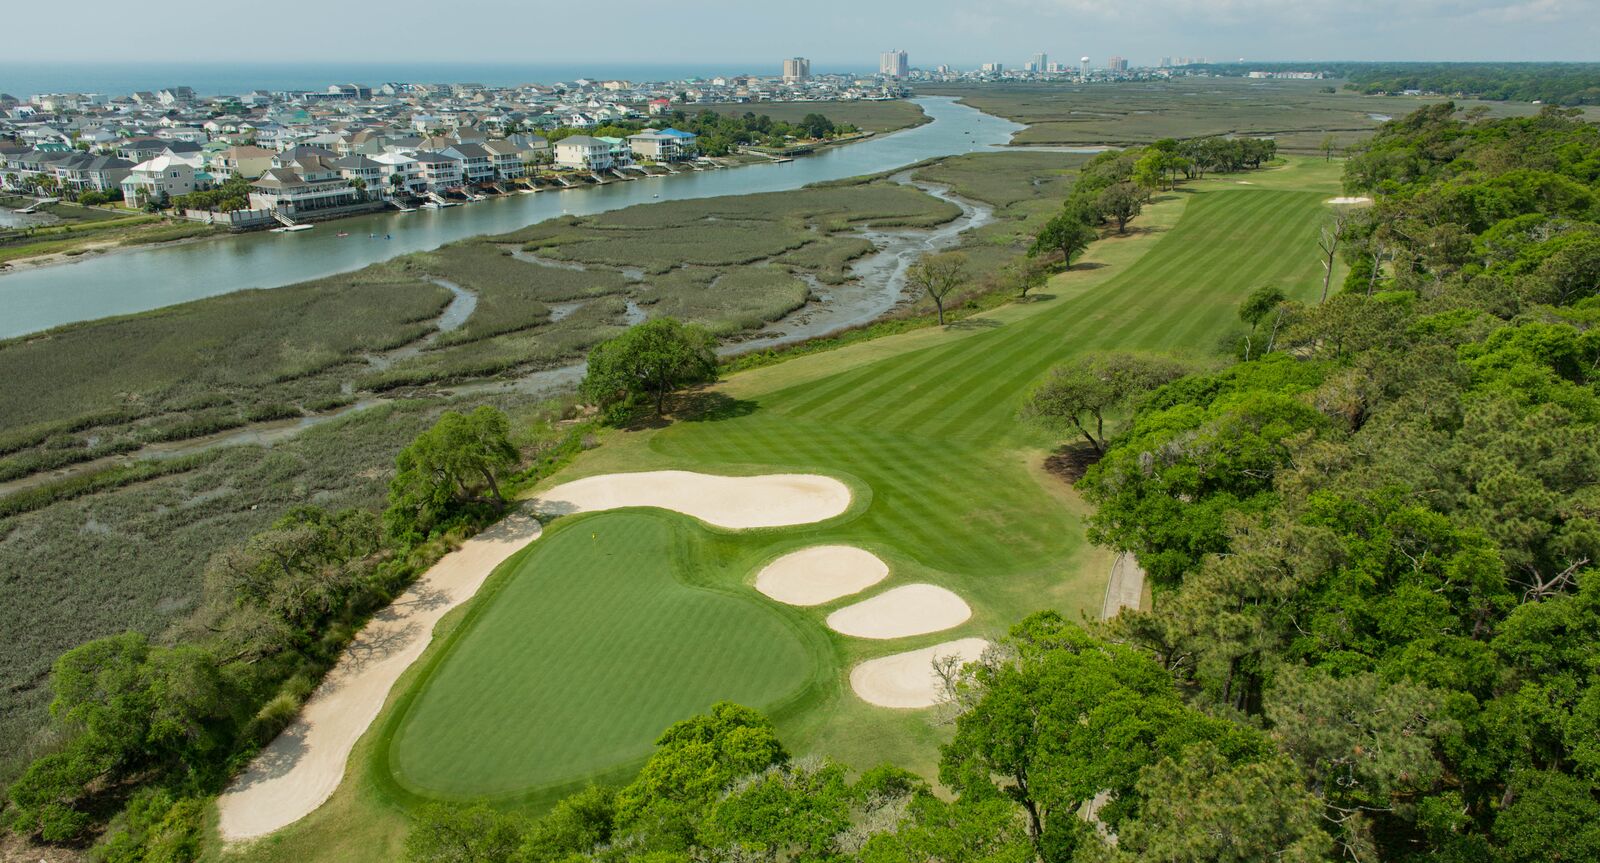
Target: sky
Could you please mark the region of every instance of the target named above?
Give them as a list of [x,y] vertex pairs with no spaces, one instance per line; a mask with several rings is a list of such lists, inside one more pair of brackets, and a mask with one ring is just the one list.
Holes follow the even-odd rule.
[[[194,0],[164,0],[159,10],[124,0],[73,0],[72,17],[114,37],[93,41],[94,61],[364,62],[373,61],[584,63],[749,65],[751,72],[775,71],[783,56],[808,56],[815,67],[873,71],[880,51],[903,47],[914,65],[971,67],[986,61],[1019,66],[1038,50],[1058,58],[1124,56],[1137,66],[1167,56],[1205,57],[1212,60],[1600,60],[1600,0],[1337,0],[1169,0],[1152,4],[1110,0],[814,0],[785,3],[680,3],[610,0],[592,7],[525,0],[477,0],[461,6],[430,0],[333,0],[280,16],[284,8]],[[71,63],[79,40],[9,40],[6,61]],[[565,12],[588,7],[605,10],[582,26]],[[475,19],[487,25],[481,35],[470,35]],[[461,34],[442,39],[441,32],[452,27]]]

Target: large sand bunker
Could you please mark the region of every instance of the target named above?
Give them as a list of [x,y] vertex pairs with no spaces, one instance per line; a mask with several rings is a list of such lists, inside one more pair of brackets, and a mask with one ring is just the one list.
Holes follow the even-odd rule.
[[[313,812],[338,788],[354,745],[377,716],[399,676],[423,653],[441,616],[471,597],[497,566],[541,534],[539,521],[521,513],[508,517],[443,557],[387,608],[377,614],[355,638],[290,727],[269,744],[219,800],[219,832],[225,841],[240,841],[267,835]],[[720,527],[749,528],[804,524],[843,514],[852,500],[848,486],[824,476],[791,474],[727,477],[680,471],[658,471],[589,477],[556,487],[533,501],[536,513],[565,514],[634,506],[652,506],[675,510]]]
[[249,768],[219,799],[219,831],[224,840],[235,841],[264,836],[309,814],[330,797],[341,781],[352,747],[376,717],[396,679],[419,657],[431,639],[434,625],[448,611],[472,596],[495,566],[539,536],[542,527],[536,519],[519,513],[500,521],[439,560],[406,591],[363,628],[310,699],[295,722],[262,751]]
[[971,616],[971,608],[958,595],[944,588],[928,584],[912,584],[895,588],[861,602],[848,606],[829,615],[826,622],[830,628],[842,634],[871,639],[890,639],[936,632],[959,625]]
[[538,495],[532,503],[539,514],[561,515],[628,507],[657,507],[682,513],[714,525],[731,528],[752,528],[786,526],[817,522],[844,513],[852,499],[848,485],[830,477],[802,474],[776,474],[756,476],[720,476],[684,471],[669,470],[594,476],[562,484]]
[[782,556],[762,569],[755,581],[756,589],[771,599],[791,605],[804,606],[820,605],[841,597],[856,593],[881,581],[890,572],[887,564],[870,552],[853,546],[823,545],[807,548]]
[[954,657],[962,664],[978,660],[990,644],[982,638],[966,638],[939,644],[932,647],[896,654],[859,663],[850,673],[850,684],[859,698],[875,706],[906,709],[931,707],[943,698],[943,681],[935,670],[935,661]]
[[1333,205],[1351,205],[1368,204],[1372,203],[1372,198],[1365,196],[1341,196],[1328,199],[1325,203]]

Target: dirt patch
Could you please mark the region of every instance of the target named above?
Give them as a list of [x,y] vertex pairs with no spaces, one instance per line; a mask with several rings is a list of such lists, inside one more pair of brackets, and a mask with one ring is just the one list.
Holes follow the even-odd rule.
[[1102,455],[1086,442],[1080,442],[1062,446],[1045,459],[1044,466],[1047,471],[1070,484],[1074,484],[1083,477],[1087,470],[1101,459]]

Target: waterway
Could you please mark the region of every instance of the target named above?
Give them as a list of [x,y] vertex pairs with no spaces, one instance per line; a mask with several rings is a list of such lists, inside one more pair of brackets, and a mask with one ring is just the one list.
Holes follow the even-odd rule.
[[350,271],[387,259],[479,235],[504,233],[562,214],[586,215],[649,202],[793,190],[812,183],[880,172],[929,158],[1003,147],[1022,126],[960,104],[950,97],[923,97],[916,100],[933,122],[786,162],[762,164],[505,197],[439,211],[390,212],[352,218],[291,234],[251,233],[198,242],[88,256],[70,263],[26,269],[0,275],[0,338],[20,335],[67,323],[141,311],[249,288],[272,288]]

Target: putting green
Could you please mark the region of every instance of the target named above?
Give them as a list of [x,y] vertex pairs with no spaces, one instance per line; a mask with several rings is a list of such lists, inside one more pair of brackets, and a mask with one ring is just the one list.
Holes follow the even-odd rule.
[[718,570],[711,534],[683,517],[636,510],[562,519],[525,552],[508,562],[487,587],[493,602],[480,602],[425,673],[417,696],[398,719],[389,750],[394,777],[413,792],[438,797],[506,796],[571,784],[644,757],[662,728],[725,698],[770,709],[801,693],[822,665],[827,644],[799,630],[792,616],[748,591],[703,586],[705,575]]

